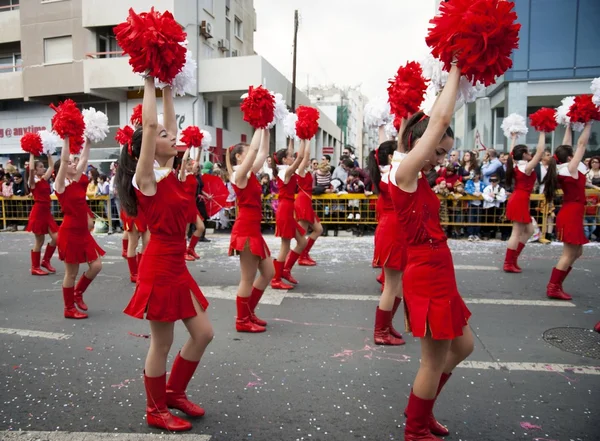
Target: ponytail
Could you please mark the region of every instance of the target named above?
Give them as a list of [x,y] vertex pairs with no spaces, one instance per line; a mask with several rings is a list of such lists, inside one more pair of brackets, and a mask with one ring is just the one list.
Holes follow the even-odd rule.
[[282,164],[283,160],[287,155],[288,149],[280,149],[273,154],[273,160],[271,165],[273,172],[273,174],[274,178],[278,177],[278,170],[277,166]]
[[133,185],[133,177],[135,173],[141,149],[142,133],[142,128],[138,128],[134,133],[129,145],[122,147],[119,163],[115,176],[115,183],[121,204],[126,213],[130,217],[137,217],[138,213],[137,198]]
[[232,149],[231,147],[226,150],[225,158],[227,173],[228,171],[229,176],[233,176],[233,171],[232,162],[230,156],[230,154]]
[[513,158],[513,154],[512,152],[508,154],[508,155],[506,167],[505,178],[505,185],[507,189],[511,188],[513,186],[513,182],[515,178],[515,170],[514,172],[515,163]]
[[371,179],[372,185],[372,190],[375,194],[379,194],[379,185],[381,181],[381,174],[380,167],[390,165],[389,160],[389,156],[393,155],[397,145],[395,141],[385,141],[376,149],[370,152],[368,159],[368,173]]
[[544,194],[547,204],[554,200],[558,186],[558,182],[557,165],[556,161],[554,157],[549,160],[547,172],[542,182],[544,186]]

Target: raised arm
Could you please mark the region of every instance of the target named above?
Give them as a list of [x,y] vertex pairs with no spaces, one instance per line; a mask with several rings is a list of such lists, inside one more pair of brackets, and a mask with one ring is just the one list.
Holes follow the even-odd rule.
[[189,149],[188,147],[184,153],[181,163],[179,174],[179,179],[181,182],[185,181],[186,175],[185,176],[186,171],[185,170],[187,161],[188,161],[190,154],[190,147]]
[[252,172],[257,173],[261,171],[267,158],[269,154],[270,142],[270,130],[264,128],[260,144],[260,146],[255,160],[252,166]]
[[258,152],[261,145],[261,140],[264,135],[265,129],[257,129],[254,133],[245,158],[235,174],[235,185],[239,188],[245,188],[247,184],[249,171],[251,172],[253,164],[255,163]]
[[86,138],[83,148],[79,157],[79,161],[76,168],[76,174],[73,181],[78,181],[86,170],[88,164],[89,156],[91,145],[90,141]]
[[170,135],[177,136],[178,129],[177,128],[176,115],[174,107],[174,102],[172,90],[171,86],[168,86],[163,89],[163,106],[164,126]]
[[570,126],[565,128],[565,133],[563,138],[562,145],[568,145],[572,146],[572,131],[570,127]]
[[61,151],[60,164],[59,169],[57,173],[54,185],[55,192],[60,194],[64,192],[65,188],[65,182],[68,165],[69,159],[69,137],[66,137],[63,141],[63,146]]
[[385,130],[385,126],[379,126],[378,129],[378,140],[379,144],[381,144],[387,140],[387,136]]
[[303,177],[304,177],[306,173],[306,169],[310,160],[310,149],[311,145],[310,142],[305,142],[304,149],[303,158],[298,168],[298,174]]
[[[304,140],[300,140],[300,147],[297,155],[293,163],[286,169],[284,178],[284,183],[288,183],[290,179],[299,167],[302,162],[303,162],[304,156],[305,145],[308,141]],[[294,144],[290,143],[290,147],[293,153],[293,145]]]
[[[35,156],[31,153],[30,152],[29,163],[28,181],[27,185],[32,191],[35,187],[34,173],[35,169]],[[33,166],[33,171],[32,169]]]
[[[158,125],[156,99],[154,77],[147,77],[144,81],[144,94],[142,106],[142,141],[139,160],[137,164],[135,177],[137,186],[144,195],[153,196],[156,192],[156,181],[154,173],[154,162],[156,146],[157,129]],[[164,94],[170,94],[169,88],[165,88]],[[165,111],[167,107],[167,100],[165,100]]]
[[576,177],[578,173],[578,169],[579,165],[582,160],[586,150],[590,136],[591,132],[591,122],[587,122],[579,138],[577,143],[577,147],[571,160],[568,165],[568,171],[572,177]]
[[47,168],[45,175],[44,173],[43,179],[47,181],[50,179],[53,173],[54,165],[54,161],[51,155],[47,155],[48,161],[48,170]]
[[512,135],[511,133],[511,143],[509,149],[509,154],[512,153],[513,150],[516,144],[517,139],[517,135],[513,133]]
[[529,175],[535,168],[539,164],[544,153],[545,147],[545,133],[540,132],[535,154],[532,158],[527,164],[525,171],[525,174]]

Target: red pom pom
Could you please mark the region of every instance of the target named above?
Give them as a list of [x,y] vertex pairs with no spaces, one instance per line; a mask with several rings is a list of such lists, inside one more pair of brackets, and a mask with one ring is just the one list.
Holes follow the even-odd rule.
[[115,136],[115,140],[121,145],[123,146],[127,145],[131,142],[134,132],[134,130],[128,125],[123,128],[119,128]]
[[[85,127],[83,116],[81,112],[76,106],[75,102],[70,99],[68,99],[56,106],[52,104],[49,106],[57,112],[52,119],[52,126],[54,131],[63,138],[69,137],[78,140],[82,140]],[[74,140],[70,138],[70,144],[72,144]]]
[[69,138],[69,149],[70,153],[74,155],[78,155],[81,151],[85,142],[85,139],[83,135],[78,135],[80,136],[73,136]]
[[433,26],[429,31],[426,41],[427,45],[432,49],[431,54],[443,62],[445,70],[450,70],[452,60],[456,56],[458,66],[463,74],[474,84],[479,81],[486,86],[494,84],[496,77],[505,73],[512,65],[511,55],[513,50],[518,48],[520,24],[516,23],[517,15],[513,10],[514,2],[499,0],[452,0],[440,4],[440,14],[429,21]]
[[423,76],[423,72],[419,63],[415,62],[408,62],[405,66],[399,68],[394,79],[389,81],[388,94],[388,102],[390,103],[391,113],[400,118],[405,118],[419,110],[424,98],[427,87],[427,80]]
[[181,136],[181,140],[188,148],[193,147],[200,147],[202,142],[203,136],[204,136],[200,129],[196,126],[190,126],[183,130]]
[[22,150],[35,156],[39,156],[42,154],[43,148],[41,137],[36,133],[27,133],[22,136],[20,141]]
[[182,69],[185,63],[186,53],[186,48],[180,44],[186,40],[186,35],[181,26],[176,22],[171,13],[167,11],[161,14],[152,8],[150,12],[137,14],[130,8],[128,17],[126,21],[116,26],[114,30],[118,44],[130,58],[129,62],[135,73],[147,73],[164,83],[170,83]]
[[275,108],[275,98],[269,91],[261,86],[255,87],[251,86],[249,87],[248,96],[241,102],[241,110],[244,115],[244,120],[256,129],[265,128],[273,121]]
[[134,107],[133,112],[130,119],[130,123],[135,126],[141,126],[142,124],[142,104],[139,104]]
[[555,109],[549,108],[542,108],[530,115],[530,122],[532,126],[539,132],[544,132],[548,133],[554,131],[558,125],[555,118]]
[[296,114],[298,118],[296,124],[296,133],[297,137],[303,140],[310,140],[315,136],[318,130],[319,126],[318,122],[320,114],[316,108],[305,106],[299,106],[296,110]]
[[572,105],[567,114],[570,117],[571,123],[586,123],[592,120],[600,120],[600,109],[593,103],[591,94],[576,96]]

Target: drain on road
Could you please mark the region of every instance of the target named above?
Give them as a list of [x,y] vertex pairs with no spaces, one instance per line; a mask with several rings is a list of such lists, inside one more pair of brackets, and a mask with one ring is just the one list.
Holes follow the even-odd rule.
[[600,359],[600,334],[590,329],[580,328],[562,327],[550,329],[544,332],[543,339],[548,343],[564,351],[583,356],[596,359]]

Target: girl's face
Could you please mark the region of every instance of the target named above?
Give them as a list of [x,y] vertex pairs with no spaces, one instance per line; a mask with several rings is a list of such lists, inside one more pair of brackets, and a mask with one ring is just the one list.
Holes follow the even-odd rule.
[[[243,162],[248,152],[248,150],[249,146],[244,146],[242,152],[235,155],[236,159],[236,165],[241,165]],[[271,162],[270,163],[271,158],[269,157],[268,157],[269,165]]]
[[35,175],[38,176],[42,176],[45,174],[46,170],[46,169],[43,163],[42,162],[38,162],[35,168]]
[[471,153],[467,151],[467,152],[464,153],[463,158],[463,159],[465,163],[469,163],[471,160]]
[[155,153],[155,158],[165,161],[177,155],[176,138],[174,134],[169,134],[163,125],[159,124],[157,129],[157,133]]
[[313,170],[316,170],[318,167],[319,163],[316,161],[312,161],[311,166]]
[[294,158],[292,154],[288,153],[286,157],[283,158],[282,163],[289,166],[290,165],[294,162]]
[[599,170],[600,168],[600,160],[598,159],[594,159],[590,161],[591,168],[594,170]]
[[530,161],[532,158],[532,156],[530,152],[529,151],[525,151],[527,152],[524,152],[523,156],[523,160],[528,161]]
[[[441,165],[443,164],[448,153],[453,147],[454,143],[454,139],[448,136],[444,136],[430,158],[426,164],[423,168],[425,171],[429,171],[437,165]],[[420,140],[420,139],[415,143],[415,147]]]
[[193,169],[193,161],[189,160],[188,160],[185,165],[185,171],[188,173],[192,173]]
[[[72,155],[69,155],[69,160],[67,164],[67,176],[74,176],[77,172],[77,165],[79,161],[79,158]],[[92,178],[91,177],[91,173],[88,173],[88,177]]]
[[10,181],[10,179],[8,175],[5,175],[3,179],[4,181],[4,183],[8,184]]

